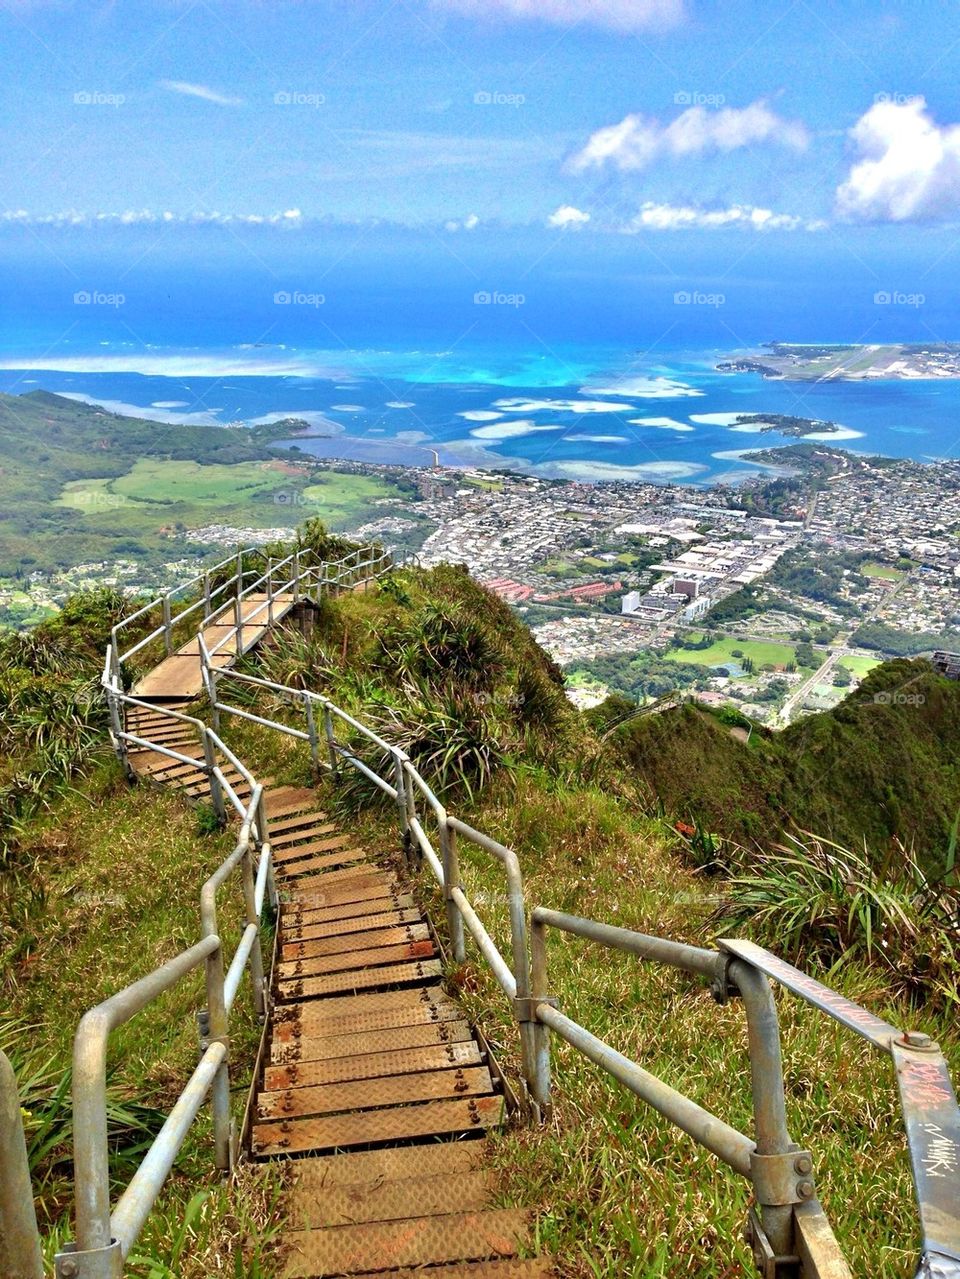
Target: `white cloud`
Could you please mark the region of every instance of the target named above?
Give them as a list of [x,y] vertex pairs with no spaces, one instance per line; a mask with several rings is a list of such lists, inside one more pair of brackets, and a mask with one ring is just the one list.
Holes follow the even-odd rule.
[[478,215],[471,213],[465,217],[462,221],[454,220],[449,220],[443,225],[448,232],[455,232],[461,230],[472,231],[479,225],[480,219]]
[[682,21],[685,14],[684,0],[430,0],[432,8],[482,18],[532,19],[567,27],[583,23],[611,31],[630,32],[671,28]]
[[208,86],[187,82],[163,79],[159,81],[160,87],[182,95],[194,97],[222,106],[238,106],[243,105],[243,98],[222,94]]
[[590,214],[570,205],[562,205],[547,218],[547,225],[553,228],[578,228],[590,221]]
[[960,124],[939,126],[932,118],[922,96],[906,101],[879,101],[860,117],[849,133],[858,156],[846,179],[837,190],[837,209],[841,216],[851,219],[896,222],[932,220],[960,213]]
[[748,205],[736,205],[718,209],[708,209],[687,205],[680,206],[662,203],[644,202],[638,213],[624,229],[629,232],[648,230],[721,229],[733,226],[761,231],[782,230],[820,230],[826,225],[823,221],[806,219],[797,215],[776,213],[771,210]]
[[666,125],[655,119],[631,113],[618,123],[594,131],[583,149],[570,159],[567,168],[577,172],[611,163],[621,171],[641,170],[663,157],[675,158],[712,152],[728,152],[760,143],[772,143],[797,150],[807,147],[808,135],[802,123],[780,117],[761,99],[743,108],[710,109],[700,106],[690,107]]
[[276,226],[297,226],[303,222],[303,215],[297,207],[269,214],[220,213],[216,211],[179,214],[167,210],[155,211],[148,209],[90,213],[72,210],[51,214],[33,214],[23,209],[0,212],[0,224],[11,224],[29,226],[75,227],[91,227],[109,225],[131,226],[161,224],[173,224],[185,226],[225,225]]

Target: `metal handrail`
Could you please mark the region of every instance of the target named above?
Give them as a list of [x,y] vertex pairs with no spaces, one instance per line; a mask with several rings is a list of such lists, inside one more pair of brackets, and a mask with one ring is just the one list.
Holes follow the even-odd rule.
[[6,1054],[0,1049],[0,1271],[6,1279],[43,1279],[44,1271],[17,1080]]

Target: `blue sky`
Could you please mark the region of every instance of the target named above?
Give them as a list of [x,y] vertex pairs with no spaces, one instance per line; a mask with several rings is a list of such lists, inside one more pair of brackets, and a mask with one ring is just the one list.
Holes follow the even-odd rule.
[[842,273],[867,299],[874,289],[924,290],[928,331],[947,337],[960,268],[960,25],[954,0],[263,0],[0,0],[0,38],[6,74],[0,87],[0,293],[17,308],[18,323],[43,304],[45,286],[118,288],[162,306],[160,275],[193,270],[225,281],[238,263],[263,277],[263,290],[330,279],[375,290],[377,270],[403,291],[455,276],[462,289],[543,285],[546,313],[581,280],[618,278],[633,306],[645,287],[766,291],[765,337],[776,317],[775,281],[790,280],[794,301]]

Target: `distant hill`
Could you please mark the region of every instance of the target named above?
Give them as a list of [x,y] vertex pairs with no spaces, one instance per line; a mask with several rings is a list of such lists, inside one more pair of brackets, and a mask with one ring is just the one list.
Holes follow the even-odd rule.
[[610,740],[644,788],[658,798],[668,812],[749,844],[770,844],[787,829],[803,828],[844,843],[882,853],[895,835],[915,848],[933,866],[943,854],[960,805],[960,683],[940,677],[927,661],[899,659],[877,666],[848,698],[832,710],[807,717],[779,734],[755,726],[748,743],[740,740],[720,718],[694,704],[634,719],[617,729]]

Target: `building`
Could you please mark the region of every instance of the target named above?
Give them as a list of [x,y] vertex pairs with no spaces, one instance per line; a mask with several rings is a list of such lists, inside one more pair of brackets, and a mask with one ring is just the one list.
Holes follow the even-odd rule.
[[955,680],[960,679],[960,654],[944,651],[935,651],[932,656],[931,661],[937,671],[946,677]]

